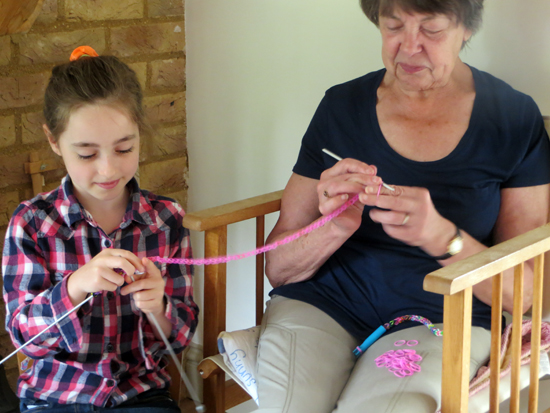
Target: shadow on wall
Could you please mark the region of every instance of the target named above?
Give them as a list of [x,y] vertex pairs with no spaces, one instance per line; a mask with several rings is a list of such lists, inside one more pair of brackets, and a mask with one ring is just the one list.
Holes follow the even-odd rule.
[[478,68],[485,70],[509,83],[515,88],[533,97],[539,106],[543,114],[550,114],[550,25],[548,21],[550,14],[550,2],[543,0],[524,1],[516,0],[493,0],[486,2],[483,27],[474,39],[472,50],[467,50],[465,54],[468,62],[468,57],[476,55],[476,61],[484,62],[485,66]]

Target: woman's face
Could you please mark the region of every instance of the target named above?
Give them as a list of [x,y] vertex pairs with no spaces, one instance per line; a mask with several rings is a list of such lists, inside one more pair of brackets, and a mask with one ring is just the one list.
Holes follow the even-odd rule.
[[382,36],[382,58],[389,75],[394,77],[401,89],[408,91],[426,91],[447,85],[457,62],[459,53],[464,42],[471,36],[471,32],[451,18],[442,14],[431,14],[409,13],[405,12],[399,8],[395,8],[391,16],[380,16],[380,29]]

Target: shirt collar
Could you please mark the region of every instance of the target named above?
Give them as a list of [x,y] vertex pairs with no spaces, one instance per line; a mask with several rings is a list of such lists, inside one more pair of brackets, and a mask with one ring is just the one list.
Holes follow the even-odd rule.
[[134,177],[127,185],[130,191],[130,196],[126,211],[121,224],[121,228],[124,228],[128,226],[132,220],[138,223],[146,225],[153,225],[154,221],[154,210],[148,196],[148,191],[140,190],[139,186],[136,179]]
[[[154,209],[147,195],[148,191],[141,191],[136,179],[132,178],[128,183],[127,186],[130,191],[129,201],[120,228],[126,228],[133,221],[146,225],[153,225]],[[61,182],[58,199],[60,202],[60,210],[66,224],[71,227],[76,223],[83,220],[93,223],[94,221],[92,217],[83,207],[79,202],[74,193],[73,185],[69,175],[66,175]]]

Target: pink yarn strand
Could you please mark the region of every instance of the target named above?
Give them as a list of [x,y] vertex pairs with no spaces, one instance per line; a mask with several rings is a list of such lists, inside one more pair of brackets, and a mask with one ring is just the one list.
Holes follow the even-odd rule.
[[239,254],[207,258],[165,258],[158,256],[149,258],[152,261],[161,263],[194,265],[214,265],[242,259],[261,254],[274,249],[278,247],[289,243],[303,236],[324,225],[339,215],[345,210],[355,203],[358,199],[358,195],[356,195],[339,208],[328,215],[316,221],[299,231],[288,236],[283,239],[270,244],[265,245],[254,250]]

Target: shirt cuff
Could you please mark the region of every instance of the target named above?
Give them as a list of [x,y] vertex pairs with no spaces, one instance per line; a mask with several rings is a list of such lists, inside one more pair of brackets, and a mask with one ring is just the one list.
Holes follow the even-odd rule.
[[65,345],[66,350],[70,352],[75,352],[81,349],[82,342],[82,329],[81,322],[76,311],[74,311],[59,322],[56,321],[60,319],[75,308],[70,299],[67,288],[68,276],[66,276],[61,283],[59,283],[54,286],[51,294],[51,304],[53,316],[57,323],[57,327]]

